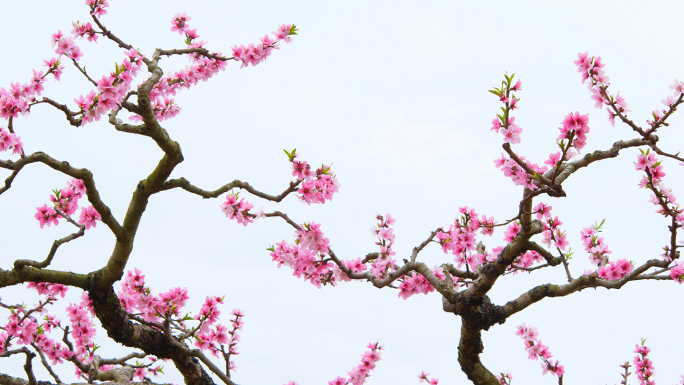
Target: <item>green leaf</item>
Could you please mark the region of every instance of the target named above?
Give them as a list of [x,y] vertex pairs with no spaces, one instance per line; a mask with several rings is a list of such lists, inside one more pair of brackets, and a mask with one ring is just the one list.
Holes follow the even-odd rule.
[[290,27],[289,35],[298,35],[297,33],[298,29],[297,29],[295,24],[292,24],[291,29]]
[[288,150],[283,149],[283,150],[286,154],[288,156],[288,160],[292,163],[295,157],[296,149],[295,147],[291,152],[286,151]]

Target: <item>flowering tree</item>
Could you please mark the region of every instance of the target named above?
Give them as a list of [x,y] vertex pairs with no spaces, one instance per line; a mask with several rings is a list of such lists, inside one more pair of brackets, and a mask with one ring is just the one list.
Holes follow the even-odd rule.
[[[684,217],[671,190],[664,185],[664,160],[684,161],[679,155],[660,148],[655,134],[682,102],[682,84],[676,80],[669,95],[644,128],[629,120],[626,100],[611,91],[601,58],[581,53],[575,63],[598,108],[606,107],[610,123],[623,122],[636,137],[580,157],[590,132],[588,115],[573,111],[561,121],[555,148],[540,167],[514,152],[511,145],[520,143],[522,131],[512,114],[519,107],[522,82],[509,75],[492,92],[502,104],[490,130],[503,134],[504,152],[494,165],[524,191],[515,216],[504,220],[480,214],[465,205],[451,226],[437,228],[402,261],[395,257],[394,219],[391,214],[378,215],[372,231],[378,250],[349,260],[335,254],[320,222],[298,222],[283,212],[256,210],[244,195],[278,203],[292,194],[308,205],[323,204],[333,199],[340,186],[329,164],[313,167],[294,149],[284,150],[291,165],[293,181],[277,196],[263,192],[238,179],[208,191],[182,178],[170,178],[183,157],[180,146],[160,124],[181,112],[173,97],[223,71],[230,60],[240,62],[240,68],[260,64],[283,42],[289,42],[298,29],[293,25],[280,25],[272,36],[264,35],[258,44],[236,45],[228,55],[206,49],[187,14],[175,14],[170,27],[184,38],[184,49],[159,49],[145,55],[102,24],[108,4],[103,0],[87,0],[93,24],[76,22],[69,36],[59,31],[51,37],[56,57],[45,61],[45,70],[34,70],[31,79],[0,89],[0,116],[8,122],[0,130],[0,151],[7,155],[0,166],[10,172],[0,193],[8,191],[25,167],[39,162],[65,175],[65,187],[53,190],[48,202],[35,203],[37,227],[74,226],[76,232],[56,240],[43,260],[19,259],[0,273],[1,287],[23,284],[42,297],[36,305],[0,303],[8,318],[0,324],[1,357],[24,355],[24,378],[0,374],[1,384],[36,384],[33,366],[43,366],[57,383],[63,382],[52,368],[70,361],[81,380],[129,382],[162,373],[164,359],[177,368],[189,384],[213,383],[216,378],[230,385],[244,314],[239,308],[222,317],[218,306],[227,300],[222,296],[208,296],[200,309],[185,309],[189,290],[177,286],[156,295],[146,283],[144,273],[128,263],[142,217],[150,199],[171,190],[181,190],[205,198],[222,198],[220,208],[227,218],[245,227],[262,218],[280,218],[293,228],[294,240],[275,242],[269,254],[278,267],[292,268],[294,275],[318,287],[354,280],[396,289],[400,298],[437,291],[443,298],[443,310],[459,316],[462,325],[457,360],[469,379],[476,384],[509,384],[513,375],[485,368],[479,357],[483,350],[482,332],[545,298],[565,296],[589,287],[618,288],[637,280],[663,280],[683,283],[684,266],[679,258],[677,234]],[[611,251],[600,234],[603,223],[588,225],[579,235],[593,267],[579,275],[570,264],[569,238],[548,199],[567,196],[562,186],[575,172],[600,160],[617,157],[623,148],[641,148],[634,168],[642,174],[640,187],[650,190],[658,213],[669,220],[669,240],[660,258],[637,262],[610,257]],[[126,215],[117,219],[95,185],[97,175],[42,152],[29,152],[30,143],[23,144],[17,122],[42,104],[56,108],[71,125],[79,127],[104,118],[116,131],[151,138],[163,152],[158,164],[136,185]],[[61,246],[104,226],[117,239],[105,265],[87,275],[51,269]],[[499,279],[553,267],[564,270],[567,282],[537,286],[503,304],[494,304],[487,295]],[[86,71],[79,39],[93,42],[108,40],[122,49],[125,56],[110,73],[98,77]],[[74,96],[75,107],[44,96],[46,81],[58,79],[69,62],[94,88],[87,95]],[[522,324],[517,328],[530,358],[541,360],[543,373],[553,373],[561,382],[565,369],[540,340],[536,328]],[[372,341],[357,367],[329,382],[336,385],[364,383],[380,357],[382,345]],[[112,340],[136,350],[124,356],[108,358],[96,353],[96,327],[98,321]],[[644,342],[638,346],[634,363],[641,383],[651,383],[652,367]],[[435,244],[452,257],[440,266],[430,267],[419,259],[419,253]],[[67,322],[60,322],[50,310],[70,290],[82,290],[81,299],[66,307]],[[174,56],[188,57],[190,66],[165,74],[159,60]],[[498,227],[504,227],[503,242],[490,248],[478,238],[495,236]],[[418,379],[435,385],[439,380],[423,372]],[[624,383],[629,375],[629,365],[625,363]],[[124,113],[132,124],[122,121]]]

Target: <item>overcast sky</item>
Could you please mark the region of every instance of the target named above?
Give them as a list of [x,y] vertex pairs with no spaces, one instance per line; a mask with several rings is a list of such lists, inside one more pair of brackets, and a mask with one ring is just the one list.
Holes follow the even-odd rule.
[[[684,78],[684,55],[678,44],[683,6],[673,1],[475,2],[453,1],[203,1],[199,2],[114,0],[102,22],[119,37],[150,57],[155,48],[184,48],[182,37],[170,31],[173,14],[184,10],[210,49],[228,53],[234,44],[254,43],[283,23],[295,23],[301,33],[257,67],[241,68],[233,62],[218,76],[178,95],[182,114],[162,124],[181,146],[186,160],[173,173],[209,191],[237,178],[273,195],[287,188],[291,167],[281,149],[297,148],[302,158],[315,165],[330,163],[342,186],[331,203],[308,206],[291,197],[279,205],[242,194],[257,207],[285,212],[297,222],[317,221],[339,257],[352,260],[378,250],[369,231],[377,214],[391,213],[396,219],[396,257],[404,258],[437,227],[451,224],[465,204],[501,222],[515,215],[522,192],[492,164],[501,151],[502,137],[488,130],[500,104],[487,90],[499,85],[506,71],[523,81],[516,121],[524,131],[515,151],[540,164],[555,150],[556,129],[569,112],[589,113],[591,130],[585,152],[607,149],[614,141],[636,137],[625,125],[610,126],[605,111],[596,109],[572,62],[580,51],[603,57],[613,92],[620,91],[632,110],[629,116],[641,126],[667,95],[675,77]],[[195,313],[207,295],[225,295],[224,314],[237,307],[247,313],[234,380],[242,384],[324,384],[356,366],[368,342],[379,341],[386,349],[368,384],[416,384],[423,369],[447,384],[468,383],[456,362],[460,319],[443,311],[439,294],[401,299],[393,289],[380,290],[359,281],[319,290],[272,263],[266,247],[279,241],[293,241],[293,229],[278,219],[258,221],[245,228],[227,219],[219,209],[222,198],[207,201],[181,191],[169,191],[150,198],[128,266],[142,269],[155,294],[176,286],[187,286],[191,299],[186,311]],[[659,384],[678,381],[684,356],[681,349],[682,287],[669,281],[631,283],[619,291],[587,290],[567,297],[544,300],[485,332],[483,362],[493,373],[511,371],[517,384],[556,383],[552,377],[542,378],[539,362],[529,361],[514,327],[524,322],[538,327],[541,339],[566,368],[565,383],[607,384],[620,382],[620,363],[634,359],[634,344],[647,337]],[[591,266],[580,241],[579,230],[605,218],[604,237],[614,259],[627,258],[639,264],[658,255],[668,240],[667,221],[655,214],[646,191],[636,188],[641,175],[633,169],[637,149],[574,174],[564,185],[567,198],[542,198],[562,220],[575,254],[570,266],[575,277]],[[60,112],[42,104],[14,123],[28,153],[39,151],[92,171],[102,198],[121,222],[135,185],[157,164],[162,152],[147,138],[117,132],[104,121],[81,128],[70,127]],[[16,258],[44,259],[53,241],[74,231],[64,224],[41,230],[34,218],[35,208],[47,203],[51,189],[64,187],[67,177],[38,164],[25,168],[0,200],[0,267],[8,269]],[[84,1],[54,2],[3,3],[5,37],[0,86],[26,81],[51,56],[50,33],[70,30],[72,21],[89,19]],[[51,268],[85,273],[104,266],[113,245],[113,237],[103,224],[60,250]],[[566,283],[562,269],[502,278],[489,295],[500,306],[540,283]],[[99,44],[80,42],[87,71],[98,78],[123,59],[122,51],[101,37]],[[69,65],[59,83],[48,81],[44,95],[75,108],[73,100],[93,88]],[[661,148],[672,153],[682,150],[682,116],[675,114],[659,135]],[[666,182],[680,198],[684,187],[676,162],[665,161]],[[0,293],[4,303],[36,301],[22,288],[4,288]],[[433,244],[418,258],[432,266],[453,260]],[[108,343],[105,331],[98,332],[101,356],[121,356],[130,350]],[[2,360],[1,371],[22,375],[21,360]],[[166,74],[187,64],[183,59],[163,59],[160,63]],[[503,230],[484,240],[489,249],[503,244]],[[165,382],[183,382],[169,362]],[[73,369],[65,364],[59,368],[67,380]]]

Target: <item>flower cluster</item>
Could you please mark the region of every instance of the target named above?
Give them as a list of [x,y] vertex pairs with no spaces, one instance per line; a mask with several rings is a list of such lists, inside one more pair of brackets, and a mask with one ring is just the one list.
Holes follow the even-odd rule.
[[180,13],[180,12],[175,14],[171,21],[172,26],[171,29],[172,32],[177,32],[182,35],[185,34],[186,40],[186,44],[189,46],[193,46],[193,40],[194,40],[200,37],[197,33],[197,29],[190,29],[188,23],[192,18],[185,13],[186,12]]
[[[53,207],[50,207],[46,204],[41,207],[36,207],[37,213],[33,216],[39,221],[41,229],[46,225],[50,226],[51,224],[58,225],[58,218],[64,218],[73,223],[70,216],[75,213],[78,208],[78,200],[85,194],[86,190],[84,182],[79,179],[73,178],[67,182],[67,186],[59,190],[54,190],[50,198],[53,203]],[[82,208],[78,223],[85,226],[85,230],[96,226],[96,222],[101,220],[100,214],[91,206]]]
[[610,262],[608,255],[612,253],[604,242],[603,238],[596,235],[600,230],[604,222],[598,225],[594,225],[590,228],[584,228],[581,232],[581,238],[586,251],[591,254],[589,258],[592,263],[596,264],[598,268],[596,272],[600,278],[608,280],[618,280],[623,278],[633,270],[633,265],[628,259],[622,259]]
[[447,232],[444,228],[436,233],[436,237],[442,247],[444,253],[450,252],[455,256],[454,260],[459,268],[465,263],[467,269],[475,270],[478,266],[486,261],[487,255],[478,253],[476,248],[477,244],[477,231],[480,230],[481,235],[492,235],[495,222],[493,217],[487,217],[483,214],[480,219],[474,208],[469,208],[465,206],[458,209],[462,216],[456,219]]
[[[0,152],[8,151],[9,150],[13,150],[12,154],[21,154],[22,152],[23,145],[21,141],[21,138],[12,133],[8,131],[3,127],[0,127]],[[1,94],[3,89],[0,89],[0,94]]]
[[235,45],[232,49],[233,59],[237,61],[238,60],[242,62],[241,68],[246,67],[250,65],[255,66],[266,59],[271,53],[273,49],[279,49],[279,41],[291,42],[290,35],[297,35],[297,30],[295,24],[283,24],[278,27],[277,31],[274,31],[275,40],[266,35],[260,38],[261,43],[255,44],[251,43],[246,46],[244,45]]
[[240,309],[234,309],[230,314],[234,317],[231,321],[232,329],[229,329],[224,325],[217,323],[220,312],[217,308],[218,304],[223,304],[223,298],[217,297],[207,297],[199,313],[194,318],[201,323],[197,326],[198,331],[195,336],[195,346],[204,351],[208,349],[215,357],[219,357],[220,352],[228,364],[231,371],[236,369],[234,362],[230,360],[230,355],[238,355],[237,347],[237,343],[241,339],[237,331],[242,330],[244,323],[242,319],[245,315]]
[[146,322],[159,322],[161,317],[180,316],[179,310],[185,305],[188,298],[186,289],[174,288],[157,296],[152,295],[150,289],[145,286],[144,276],[139,269],[135,268],[134,271],[127,271],[125,278],[121,285],[121,290],[117,294],[123,308],[134,315],[139,316]]
[[602,61],[601,57],[590,57],[586,51],[585,53],[578,53],[578,59],[574,61],[578,72],[582,73],[582,85],[588,80],[588,87],[592,94],[591,98],[595,101],[595,107],[602,109],[604,104],[610,106],[607,110],[609,120],[614,127],[615,122],[615,117],[619,114],[626,116],[625,114],[630,111],[626,102],[620,94],[614,95],[609,95],[607,90],[610,85],[609,78],[603,69],[605,65]]
[[532,360],[537,360],[539,357],[542,361],[542,373],[545,375],[550,372],[561,378],[565,372],[564,373],[564,368],[559,361],[553,361],[549,359],[553,357],[548,347],[542,344],[541,340],[538,339],[538,335],[537,328],[529,326],[523,323],[522,325],[517,327],[516,335],[520,336],[524,341],[525,345],[525,349],[528,354],[528,358]]
[[[684,89],[684,82],[679,82],[676,78],[673,83],[668,87],[673,90],[673,95],[666,97],[667,98],[660,101],[665,105],[669,107],[674,107],[682,101],[679,100]],[[663,111],[664,114],[668,111]]]
[[88,295],[84,292],[81,297],[81,302],[71,304],[66,308],[67,316],[71,324],[72,330],[71,338],[74,338],[76,352],[81,360],[88,362],[91,360],[95,349],[93,338],[96,334],[96,330],[93,324],[92,319],[95,315],[93,307]]
[[[520,185],[532,190],[536,190],[539,186],[534,183],[536,175],[531,175],[513,159],[507,157],[502,153],[500,158],[494,160],[495,167],[501,169],[506,177],[510,177],[516,185]],[[548,166],[540,166],[526,161],[524,156],[518,156],[535,174],[543,174],[548,170]]]
[[515,117],[510,116],[510,111],[517,108],[517,104],[520,99],[512,93],[521,91],[521,82],[517,81],[516,85],[511,86],[514,75],[509,76],[505,74],[505,79],[502,83],[501,88],[493,88],[490,92],[498,96],[504,107],[501,107],[503,114],[497,116],[492,122],[491,130],[502,134],[504,138],[504,142],[515,144],[520,143],[520,135],[523,129],[515,124]]
[[607,263],[599,268],[597,271],[599,277],[608,280],[616,280],[624,278],[628,274],[632,272],[633,268],[632,264],[629,260],[625,259],[620,259],[620,260]]
[[63,55],[77,63],[83,55],[80,49],[76,44],[73,37],[64,35],[60,29],[57,32],[51,35],[52,45],[55,49],[55,53],[60,56]]
[[333,194],[339,191],[340,184],[334,175],[332,175],[329,166],[322,165],[315,173],[316,179],[308,178],[304,180],[298,192],[300,200],[307,203],[307,204],[316,203],[324,204],[326,200],[332,200]]
[[49,297],[47,298],[52,298],[56,299],[57,294],[62,298],[64,298],[68,288],[67,286],[60,284],[45,283],[43,282],[39,283],[33,282],[27,282],[27,289],[35,289],[39,295],[45,295]]
[[97,17],[101,17],[107,13],[106,9],[109,5],[107,0],[86,0],[86,4],[90,7],[91,11],[91,15],[93,15]]
[[[434,291],[434,288],[430,282],[422,275],[416,272],[412,272],[411,275],[405,275],[398,279],[402,283],[398,286],[399,292],[398,296],[404,299],[406,299],[413,295],[422,293],[427,295],[429,293]],[[448,274],[452,283],[452,287],[455,289],[464,284],[458,282],[462,280],[461,279],[452,275],[449,273],[445,273],[444,269],[434,265],[432,272],[441,282],[445,282]]]
[[[351,280],[345,271],[357,274],[367,272],[368,266],[367,262],[370,262],[370,273],[377,278],[381,279],[386,277],[397,269],[396,262],[392,257],[395,253],[392,248],[395,237],[391,226],[396,221],[388,213],[385,217],[378,215],[378,226],[371,229],[372,234],[378,238],[376,245],[380,246],[381,252],[375,256],[364,259],[348,260],[339,261],[340,265],[334,263],[332,258],[327,255],[330,251],[329,246],[329,239],[325,237],[320,228],[320,224],[313,222],[302,224],[295,234],[295,244],[289,244],[284,240],[268,249],[273,261],[278,263],[278,268],[284,265],[294,269],[293,275],[299,278],[303,278],[319,288],[323,285],[330,284],[334,286],[337,282],[342,281],[346,282]],[[422,291],[424,277],[417,273],[410,277],[401,277],[403,287],[412,287],[408,291]]]
[[244,226],[254,222],[253,218],[258,218],[258,216],[249,212],[254,206],[243,198],[238,201],[239,193],[232,193],[232,192],[226,196],[226,201],[219,206],[227,218],[236,220],[238,224],[242,224]]
[[529,268],[536,263],[544,261],[543,256],[537,252],[533,250],[529,250],[515,258],[511,264],[510,269],[513,270],[514,274]]
[[[183,88],[189,88],[201,81],[206,81],[221,71],[225,70],[226,60],[220,51],[206,55],[199,53],[189,54],[191,64],[184,69],[172,73],[168,76],[163,76],[150,92],[151,107],[159,121],[172,118],[180,112],[180,108],[170,96],[175,96],[178,91]],[[267,36],[261,37],[262,44],[233,47],[233,55],[231,59],[242,62],[241,68],[252,64],[253,66],[266,59],[274,48],[278,48],[277,41],[291,42],[289,35],[296,35],[296,29],[294,25],[281,25],[275,34],[276,41]],[[200,37],[196,29],[190,29],[189,21],[193,19],[184,12],[175,14],[171,21],[171,31],[185,36],[185,42],[188,48],[204,48],[205,42],[196,40]],[[139,115],[135,114],[128,118],[134,121],[139,121],[143,118]]]
[[[212,296],[206,298],[199,312],[192,317],[181,315],[181,311],[189,298],[187,294],[187,288],[175,287],[157,296],[153,295],[150,288],[145,285],[145,277],[139,269],[135,268],[134,271],[127,271],[121,286],[121,290],[117,294],[121,302],[122,307],[129,313],[129,317],[135,320],[160,325],[161,321],[168,322],[171,326],[170,330],[179,332],[185,338],[194,338],[196,347],[203,351],[208,350],[217,357],[221,354],[228,364],[229,370],[235,370],[235,366],[229,356],[238,354],[236,345],[239,340],[238,330],[242,330],[244,313],[238,309],[234,309],[230,314],[234,317],[231,321],[232,330],[218,322],[221,313],[217,306],[223,303],[224,298]],[[187,327],[185,322],[192,319],[199,322],[194,328]],[[151,372],[153,368],[146,368]]]
[[404,299],[406,299],[413,295],[422,293],[427,295],[429,293],[434,291],[434,288],[424,276],[420,274],[412,271],[410,275],[405,275],[398,280],[402,283],[398,286],[399,291],[398,296]]
[[384,278],[396,270],[396,262],[392,257],[396,254],[392,248],[395,238],[392,226],[396,221],[389,213],[384,216],[378,214],[376,218],[378,222],[377,226],[371,228],[371,234],[377,238],[376,245],[380,247],[380,256],[372,261],[370,270],[372,275],[380,279]]
[[542,220],[543,228],[542,234],[543,238],[542,243],[550,248],[552,246],[564,251],[569,244],[569,241],[567,241],[565,232],[561,232],[560,227],[563,224],[557,216],[552,218],[550,211],[552,207],[543,203],[539,203],[534,210],[537,214],[537,219]]
[[578,112],[567,114],[562,122],[562,126],[558,128],[560,133],[557,139],[557,143],[563,152],[565,161],[571,159],[575,154],[571,147],[573,147],[579,152],[586,144],[586,135],[590,130],[588,123],[589,118],[588,114],[582,115]]
[[438,385],[439,379],[437,378],[429,378],[430,374],[423,371],[420,376],[418,376],[420,383],[426,382],[429,385]]
[[600,230],[605,221],[605,220],[598,225],[593,225],[589,228],[584,228],[581,232],[581,239],[586,251],[590,254],[589,259],[593,264],[600,265],[604,260],[608,258],[608,255],[612,253],[604,242],[604,238],[596,235]]
[[324,258],[324,255],[314,253],[304,246],[295,244],[291,245],[284,240],[280,243],[276,243],[275,247],[272,246],[268,249],[271,253],[272,261],[277,262],[279,267],[284,265],[290,267],[294,270],[293,275],[298,278],[302,278],[309,281],[318,288],[327,284],[335,285],[338,275],[334,274],[334,270],[343,275],[344,273],[334,268],[335,264]]
[[[225,70],[226,64],[225,59],[221,60],[213,57],[222,57],[222,52],[211,52],[210,58],[197,52],[189,55],[191,64],[185,68],[164,76],[160,80],[153,88],[150,93],[151,107],[157,119],[161,121],[175,117],[180,112],[180,108],[170,96],[175,96],[177,92],[184,88],[187,89],[201,81],[206,81],[221,71]],[[188,48],[204,48],[205,42],[195,40],[200,37],[195,29],[190,29],[188,23],[192,18],[185,13],[177,13],[171,21],[172,25],[171,30],[185,35],[185,42]],[[128,118],[134,121],[143,120],[140,115],[135,114]]]
[[93,42],[97,42],[98,36],[92,26],[89,22],[82,24],[78,22],[72,23],[73,27],[71,34],[76,36],[80,38],[87,38],[87,40]]
[[635,166],[636,170],[646,172],[639,183],[639,188],[649,188],[653,193],[648,201],[659,207],[656,212],[664,216],[670,216],[674,218],[680,226],[684,224],[684,208],[680,208],[674,195],[671,189],[665,186],[663,179],[666,175],[663,170],[663,166],[655,154],[650,152],[650,148],[644,152],[642,149]]
[[222,325],[216,325],[215,330],[211,330],[210,340],[213,340],[212,346],[212,351],[216,356],[219,351],[216,347],[216,345],[226,345],[229,347],[227,353],[224,348],[221,351],[228,362],[229,371],[230,370],[236,371],[236,365],[230,358],[231,355],[238,355],[237,344],[240,340],[240,336],[237,332],[243,329],[244,323],[241,318],[244,317],[244,313],[239,309],[233,309],[230,314],[234,317],[231,321],[232,329],[226,333],[225,333],[227,329]]
[[682,103],[684,97],[682,97],[682,92],[684,89],[684,82],[681,82],[675,79],[673,84],[668,87],[673,90],[673,94],[668,96],[660,101],[666,106],[669,107],[669,110],[661,109],[663,110],[654,110],[652,113],[653,120],[647,120],[647,124],[649,124],[654,130],[656,126],[662,124],[667,126],[669,124],[664,122],[665,118],[675,111],[677,106]]
[[370,343],[367,347],[369,350],[363,353],[362,359],[359,365],[348,372],[348,378],[344,378],[339,376],[334,380],[328,382],[328,385],[361,385],[365,383],[367,378],[370,376],[370,372],[376,367],[376,363],[381,359],[381,352],[383,348],[379,343]]
[[302,224],[299,230],[294,231],[296,238],[295,243],[309,250],[314,253],[327,254],[329,251],[329,239],[325,237],[320,229],[320,225],[314,222]]
[[[0,327],[5,332],[0,332],[0,351],[6,351],[10,349],[12,340],[17,338],[20,345],[32,345],[43,352],[53,365],[64,362],[61,359],[69,359],[75,354],[69,347],[55,341],[48,336],[53,329],[61,328],[60,320],[56,320],[54,316],[46,315],[43,322],[39,323],[34,317],[34,313],[46,314],[45,307],[57,301],[57,294],[63,298],[67,290],[66,286],[58,284],[28,282],[27,289],[35,288],[40,296],[48,296],[32,309],[27,309],[22,305],[10,306],[0,305],[12,311],[5,326]],[[77,337],[75,346],[79,347],[79,338],[83,329],[81,325],[72,323],[73,331],[70,336]]]
[[339,191],[340,185],[335,175],[333,175],[329,166],[322,165],[314,173],[311,169],[311,166],[305,161],[296,160],[299,155],[295,148],[291,151],[283,150],[292,164],[293,169],[292,174],[298,181],[302,181],[301,186],[297,192],[300,200],[308,204],[315,203],[324,204],[326,200],[332,200],[333,194]]
[[634,361],[637,377],[640,381],[640,385],[656,385],[652,377],[654,373],[654,369],[652,361],[647,357],[651,350],[645,345],[645,340],[642,340],[641,345],[636,345],[636,350],[633,352],[638,354],[635,356]]
[[44,89],[43,84],[46,80],[47,75],[53,74],[55,80],[59,80],[62,71],[64,67],[53,57],[50,61],[43,61],[48,68],[48,72],[44,74],[43,71],[37,71],[33,68],[33,76],[29,82],[24,84],[14,83],[10,83],[10,89],[6,91],[4,87],[0,87],[0,118],[7,119],[28,113],[31,103],[35,101],[35,96],[40,96]]
[[125,52],[126,58],[122,61],[121,65],[115,64],[115,70],[108,75],[103,75],[99,81],[96,81],[98,93],[92,91],[85,96],[81,95],[78,99],[74,99],[75,103],[79,106],[81,115],[83,113],[82,126],[89,122],[98,121],[104,115],[121,104],[126,96],[127,92],[131,89],[133,79],[141,68],[143,63],[143,55],[139,53],[136,49],[131,49]]

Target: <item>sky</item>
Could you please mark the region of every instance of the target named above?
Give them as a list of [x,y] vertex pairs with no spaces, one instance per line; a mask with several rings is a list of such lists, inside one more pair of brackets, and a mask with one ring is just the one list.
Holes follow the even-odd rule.
[[[468,206],[501,222],[516,215],[522,192],[492,164],[501,153],[502,137],[488,130],[501,104],[487,90],[500,85],[505,73],[514,74],[524,85],[515,122],[523,128],[522,141],[513,150],[540,165],[555,150],[556,129],[569,112],[589,113],[590,131],[584,153],[609,148],[613,142],[637,137],[623,124],[610,125],[605,111],[596,109],[573,63],[580,51],[603,57],[613,92],[623,95],[632,111],[628,116],[643,127],[653,109],[660,109],[674,78],[684,78],[684,54],[677,47],[682,4],[664,1],[486,2],[442,1],[204,1],[200,2],[115,0],[101,22],[118,36],[150,57],[155,48],[184,48],[182,37],[170,31],[173,14],[186,11],[209,49],[229,53],[232,45],[253,43],[283,23],[296,23],[300,34],[257,67],[242,68],[231,62],[225,72],[178,95],[181,114],[162,124],[181,146],[185,159],[172,174],[210,191],[238,178],[265,192],[277,195],[289,185],[291,169],[283,150],[296,149],[311,165],[330,164],[342,187],[330,203],[307,206],[292,196],[278,205],[241,193],[257,207],[285,212],[296,222],[317,221],[339,257],[352,260],[378,250],[370,233],[377,214],[394,216],[397,259],[404,258],[436,228],[452,224],[461,206]],[[237,307],[246,313],[234,380],[241,384],[323,384],[356,367],[367,343],[379,341],[386,350],[367,384],[416,384],[421,371],[429,372],[444,384],[469,383],[456,362],[460,319],[443,311],[438,293],[401,300],[395,290],[357,281],[318,289],[273,263],[265,248],[282,240],[293,241],[293,229],[277,218],[259,221],[244,227],[226,218],[218,206],[225,197],[208,201],[179,190],[153,195],[141,223],[128,266],[141,269],[155,294],[176,286],[189,287],[188,311],[196,313],[207,295],[225,296],[224,316]],[[659,383],[675,383],[681,374],[682,286],[668,282],[633,282],[619,290],[589,289],[564,298],[545,299],[484,333],[483,364],[495,373],[511,371],[514,383],[556,383],[552,377],[542,377],[539,362],[529,361],[514,327],[523,323],[538,327],[541,339],[566,368],[565,383],[607,384],[620,382],[620,364],[633,359],[634,346],[646,337]],[[574,254],[570,267],[575,277],[591,267],[580,240],[580,230],[606,218],[603,235],[615,259],[626,258],[640,264],[659,255],[669,236],[666,220],[658,216],[645,191],[636,186],[642,175],[633,169],[638,151],[634,149],[575,173],[564,185],[567,198],[541,198],[562,221]],[[74,129],[56,109],[41,104],[13,124],[27,152],[41,151],[93,172],[101,197],[121,222],[133,190],[158,162],[162,152],[147,138],[117,132],[104,121]],[[53,241],[74,231],[64,224],[41,230],[33,215],[68,178],[42,165],[33,165],[20,172],[11,189],[0,197],[0,268],[8,269],[16,258],[44,259]],[[3,4],[5,41],[0,87],[27,80],[51,56],[50,35],[89,18],[82,1]],[[115,238],[102,224],[82,238],[60,248],[51,268],[86,273],[105,265]],[[489,295],[500,306],[539,284],[567,282],[561,268],[503,277]],[[99,78],[124,57],[114,44],[101,38],[98,44],[80,42],[87,71]],[[68,66],[60,82],[49,81],[43,94],[75,109],[74,99],[92,89],[73,66]],[[661,149],[675,154],[681,149],[683,118],[676,113],[659,133]],[[34,302],[35,298],[20,286],[0,289],[3,303]],[[108,342],[104,330],[96,338],[102,357],[122,356],[131,350]],[[418,258],[431,266],[454,261],[433,243]],[[666,183],[678,195],[684,188],[676,162],[665,161]],[[22,376],[21,360],[2,359],[1,371]],[[179,57],[160,61],[166,74],[188,63]],[[489,249],[503,244],[503,230],[483,239]],[[183,382],[170,363],[164,382]],[[72,367],[61,365],[62,380],[70,378]]]

